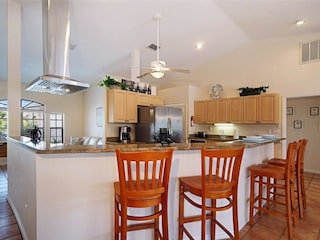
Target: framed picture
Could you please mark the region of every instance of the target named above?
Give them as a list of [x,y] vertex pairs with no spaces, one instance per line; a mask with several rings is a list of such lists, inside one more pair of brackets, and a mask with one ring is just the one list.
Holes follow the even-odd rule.
[[286,114],[289,115],[293,115],[294,114],[294,110],[293,107],[287,107],[287,109]]
[[304,129],[303,128],[303,120],[293,120],[293,129],[300,130]]
[[320,108],[319,106],[314,106],[316,107],[309,107],[308,111],[309,115],[309,116],[314,117],[318,117],[320,115],[320,111],[319,107]]
[[102,107],[98,107],[97,109],[96,107],[96,121],[97,127],[102,127],[103,117],[102,113],[103,115]]

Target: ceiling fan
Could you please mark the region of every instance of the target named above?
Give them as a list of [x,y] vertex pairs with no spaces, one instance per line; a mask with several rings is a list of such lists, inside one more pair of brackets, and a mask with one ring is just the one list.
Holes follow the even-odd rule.
[[170,71],[175,72],[188,73],[191,71],[187,69],[170,68],[166,66],[166,62],[159,60],[159,53],[160,49],[159,45],[160,33],[160,18],[161,18],[160,14],[156,14],[153,19],[157,21],[157,44],[155,48],[156,48],[157,52],[157,60],[150,63],[149,71],[137,76],[137,78],[142,78],[148,75],[150,75],[153,77],[158,79],[163,77],[165,74],[165,72],[169,72]]

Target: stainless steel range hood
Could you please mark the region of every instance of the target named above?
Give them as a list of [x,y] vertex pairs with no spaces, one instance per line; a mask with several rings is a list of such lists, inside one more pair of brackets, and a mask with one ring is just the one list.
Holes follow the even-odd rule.
[[70,78],[69,62],[70,42],[70,17],[69,0],[60,1],[62,0],[42,0],[42,16],[43,20],[42,24],[43,38],[43,74],[30,83],[26,89],[28,91],[40,92],[53,94],[66,95],[89,88],[89,83],[80,82]]

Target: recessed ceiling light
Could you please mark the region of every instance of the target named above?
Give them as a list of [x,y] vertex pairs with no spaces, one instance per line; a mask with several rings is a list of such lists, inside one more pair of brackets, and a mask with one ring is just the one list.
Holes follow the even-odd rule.
[[304,24],[306,22],[303,20],[297,20],[296,22],[296,26],[297,24],[299,26]]
[[203,42],[198,42],[196,45],[196,49],[202,49],[203,47]]

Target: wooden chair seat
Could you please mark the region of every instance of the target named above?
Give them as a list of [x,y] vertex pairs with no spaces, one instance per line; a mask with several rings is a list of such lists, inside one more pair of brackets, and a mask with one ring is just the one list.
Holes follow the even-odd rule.
[[[295,142],[288,145],[286,163],[285,167],[274,166],[263,164],[255,165],[249,168],[250,176],[250,224],[253,225],[254,221],[254,210],[257,210],[258,214],[265,213],[272,214],[276,216],[285,217],[287,221],[288,237],[290,240],[293,238],[292,233],[292,224],[296,224],[296,207],[294,193],[294,176],[293,172],[295,160],[297,155],[299,144]],[[285,207],[284,211],[275,207],[278,205],[286,206]],[[262,191],[266,185],[266,192]],[[275,198],[279,195],[281,199]],[[281,190],[280,194],[276,192]]]
[[[199,239],[192,236],[186,225],[193,222],[201,221],[201,240],[205,240],[206,234],[206,221],[210,220],[210,231],[211,239],[215,239],[216,224],[232,239],[239,239],[239,237],[237,203],[238,179],[244,149],[243,147],[238,149],[201,149],[201,176],[195,176],[179,177],[179,240],[182,240],[185,234],[190,239]],[[226,210],[232,208],[233,226],[234,233],[232,234],[216,217],[216,212]],[[194,216],[185,216],[185,201],[195,207],[201,209],[201,214]],[[202,199],[198,201],[194,199],[195,196]]]
[[[114,190],[115,212],[114,218],[115,222],[115,229],[114,240],[123,240],[127,239],[127,232],[151,228],[154,230],[154,239],[169,240],[168,223],[168,189],[173,150],[163,151],[127,152],[123,152],[116,149],[118,167],[119,181],[114,183]],[[132,209],[136,211],[128,211],[128,208]],[[160,227],[160,217],[161,219],[161,230]]]

